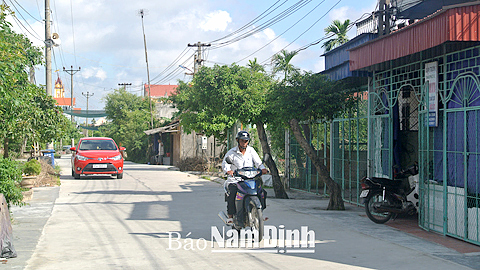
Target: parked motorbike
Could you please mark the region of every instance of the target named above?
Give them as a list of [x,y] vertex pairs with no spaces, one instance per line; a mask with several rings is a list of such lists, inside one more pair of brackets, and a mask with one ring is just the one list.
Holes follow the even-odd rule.
[[[252,167],[246,167],[235,170],[233,176],[239,181],[235,183],[227,181],[224,182],[225,197],[225,202],[229,196],[228,184],[237,184],[238,189],[235,202],[236,212],[233,216],[233,224],[227,224],[227,215],[222,211],[219,212],[219,217],[223,220],[225,224],[234,228],[239,231],[242,229],[249,227],[253,230],[257,230],[260,242],[263,239],[264,227],[263,208],[258,195],[263,194],[263,190],[260,178],[262,174],[262,170]],[[226,162],[232,165],[233,163],[228,156]]]
[[369,178],[366,177],[361,180],[362,191],[360,195],[360,198],[364,199],[366,213],[370,220],[381,225],[391,219],[395,219],[400,214],[408,214],[412,215],[417,214],[419,193],[418,184],[418,165],[414,164],[397,174],[394,179],[373,177]]

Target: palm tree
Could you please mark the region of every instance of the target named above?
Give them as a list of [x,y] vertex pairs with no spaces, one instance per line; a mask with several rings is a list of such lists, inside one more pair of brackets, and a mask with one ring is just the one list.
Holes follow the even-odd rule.
[[272,59],[273,67],[273,73],[284,72],[285,77],[285,81],[288,77],[288,75],[290,75],[295,72],[298,72],[299,69],[293,66],[290,62],[294,56],[298,54],[298,51],[293,51],[289,52],[286,50],[282,50],[281,52],[274,55]]
[[336,36],[332,38],[325,42],[322,46],[323,48],[324,46],[326,53],[334,48],[339,46],[349,41],[347,34],[348,28],[350,24],[350,20],[348,19],[343,22],[343,23],[338,20],[334,20],[331,25],[324,29],[326,35],[333,34]]
[[263,65],[262,65],[257,62],[257,58],[255,57],[253,61],[251,60],[248,61],[250,62],[246,65],[255,72],[263,72],[265,71]]

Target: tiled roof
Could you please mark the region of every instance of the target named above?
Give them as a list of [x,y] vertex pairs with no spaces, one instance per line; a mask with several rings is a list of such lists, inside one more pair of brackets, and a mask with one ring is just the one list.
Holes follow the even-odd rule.
[[[151,85],[150,88],[150,96],[156,98],[164,97],[168,97],[175,93],[177,85]],[[149,88],[148,89],[148,84],[144,84],[144,96],[148,96],[148,92]]]
[[[70,106],[71,104],[71,99],[69,98],[54,98],[56,101],[58,106]],[[76,101],[74,97],[73,102],[74,107],[75,105],[75,101]]]

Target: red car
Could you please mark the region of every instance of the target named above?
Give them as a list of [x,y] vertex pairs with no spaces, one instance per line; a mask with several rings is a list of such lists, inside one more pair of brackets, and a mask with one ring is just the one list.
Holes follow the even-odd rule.
[[115,176],[116,174],[117,179],[123,179],[123,165],[124,163],[121,151],[126,151],[125,147],[121,147],[119,148],[113,139],[104,137],[88,137],[84,138],[81,138],[77,146],[78,147],[71,147],[72,155],[72,175],[75,179],[79,179],[80,175],[107,174]]

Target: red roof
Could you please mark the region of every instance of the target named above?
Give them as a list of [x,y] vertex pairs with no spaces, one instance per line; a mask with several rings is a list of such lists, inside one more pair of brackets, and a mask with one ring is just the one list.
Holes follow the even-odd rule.
[[[175,92],[178,85],[150,85],[150,96],[154,98],[167,97],[171,96]],[[149,92],[148,84],[144,84],[144,96],[148,96],[148,90]]]
[[471,3],[446,7],[440,11],[410,26],[404,28],[384,37],[375,39],[350,50],[350,70],[356,70],[423,51],[434,47],[449,41],[480,41],[480,6],[477,1],[475,5]]
[[[71,104],[71,98],[54,98],[54,100],[56,100],[58,106],[70,106]],[[74,97],[73,102],[74,107],[75,105],[75,101],[76,101]]]

